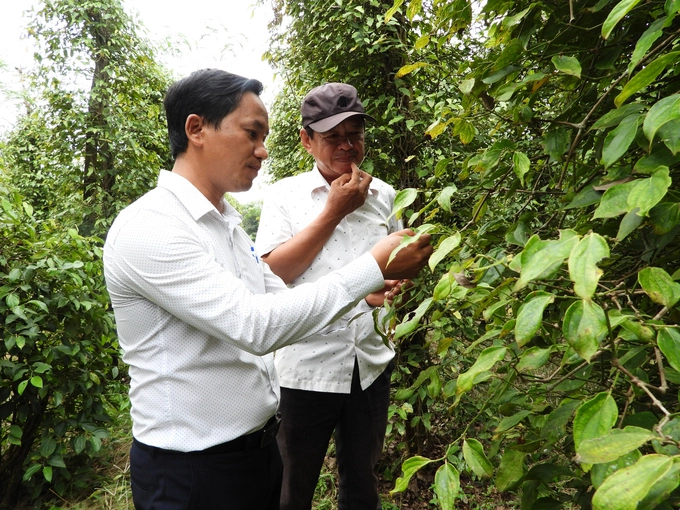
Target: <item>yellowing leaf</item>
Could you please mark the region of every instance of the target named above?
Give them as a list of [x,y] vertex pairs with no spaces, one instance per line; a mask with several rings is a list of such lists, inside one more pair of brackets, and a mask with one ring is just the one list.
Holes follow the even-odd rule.
[[396,73],[395,78],[400,78],[409,74],[415,70],[419,68],[425,67],[430,65],[424,62],[417,62],[413,64],[408,64],[400,68]]

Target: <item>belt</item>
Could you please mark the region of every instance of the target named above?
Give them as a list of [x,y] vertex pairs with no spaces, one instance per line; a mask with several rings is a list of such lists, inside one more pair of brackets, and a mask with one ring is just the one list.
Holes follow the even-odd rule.
[[280,412],[271,417],[262,429],[256,431],[239,437],[227,442],[210,447],[204,450],[185,452],[164,449],[144,444],[133,438],[133,442],[138,448],[155,456],[161,454],[219,454],[241,452],[259,448],[263,448],[267,446],[275,439],[280,425],[281,417]]

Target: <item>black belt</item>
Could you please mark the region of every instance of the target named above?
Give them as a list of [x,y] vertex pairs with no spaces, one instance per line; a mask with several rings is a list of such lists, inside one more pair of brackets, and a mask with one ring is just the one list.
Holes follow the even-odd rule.
[[153,455],[162,454],[176,454],[180,453],[191,454],[219,454],[239,452],[266,447],[274,440],[277,434],[281,420],[280,413],[276,413],[273,417],[269,419],[262,429],[239,437],[227,442],[210,447],[204,450],[188,452],[182,452],[173,450],[169,450],[147,445],[133,438],[134,444],[140,449]]

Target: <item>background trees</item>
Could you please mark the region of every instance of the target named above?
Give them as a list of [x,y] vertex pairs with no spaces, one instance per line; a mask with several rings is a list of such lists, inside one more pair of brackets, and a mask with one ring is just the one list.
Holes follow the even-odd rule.
[[123,10],[119,0],[46,0],[34,14],[28,30],[37,42],[37,67],[27,78],[26,111],[1,145],[0,176],[0,357],[0,508],[13,508],[17,500],[40,502],[50,489],[59,495],[84,483],[91,459],[108,436],[110,401],[127,392],[124,369],[118,367],[119,352],[101,265],[101,238],[119,210],[154,185],[159,168],[169,168],[170,157],[161,101],[169,81],[168,73],[158,65],[148,44],[136,34],[136,27]]
[[270,57],[287,79],[283,97],[274,106],[274,122],[285,126],[291,138],[275,140],[284,149],[282,174],[308,168],[296,150],[299,121],[295,109],[306,90],[325,81],[353,82],[378,124],[369,127],[366,146],[372,148],[364,167],[403,189],[398,198],[399,211],[413,227],[436,234],[437,251],[411,299],[411,313],[393,323],[401,361],[392,423],[407,458],[394,492],[404,491],[415,471],[424,470],[443,509],[466,497],[459,476],[494,485],[501,492],[516,492],[523,508],[555,508],[565,505],[602,508],[670,507],[677,497],[679,440],[677,429],[680,333],[678,329],[678,192],[678,87],[678,1],[597,1],[552,3],[496,0],[475,4],[463,0],[368,2],[338,1],[325,10],[307,2],[279,2]]

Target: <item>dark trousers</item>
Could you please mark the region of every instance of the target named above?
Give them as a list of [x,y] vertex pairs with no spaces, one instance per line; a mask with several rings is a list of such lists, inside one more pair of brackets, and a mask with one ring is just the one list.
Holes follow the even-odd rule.
[[137,510],[278,510],[282,471],[281,459],[276,441],[274,440],[265,447],[230,453],[174,452],[152,448],[133,442],[130,455],[133,502]]
[[277,438],[284,464],[284,471],[281,495],[281,510],[309,510],[331,435],[334,430],[339,478],[338,510],[376,510],[381,508],[375,468],[382,451],[386,427],[392,364],[363,392],[360,387],[358,368],[355,363],[351,394],[339,394],[282,388],[279,410],[282,417],[281,426]]

